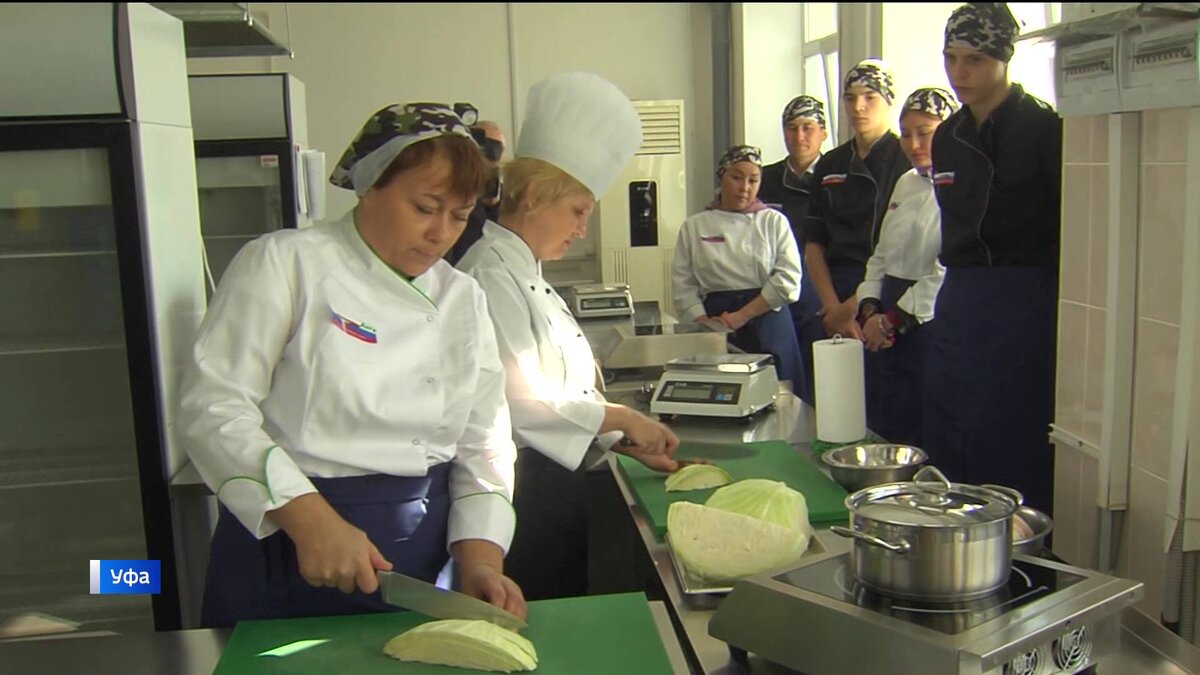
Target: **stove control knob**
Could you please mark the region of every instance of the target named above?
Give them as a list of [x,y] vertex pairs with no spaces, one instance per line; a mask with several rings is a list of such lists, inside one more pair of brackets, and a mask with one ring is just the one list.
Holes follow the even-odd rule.
[[1089,660],[1093,645],[1089,629],[1086,625],[1074,629],[1064,634],[1054,641],[1052,649],[1056,666],[1066,672],[1073,673],[1085,666]]

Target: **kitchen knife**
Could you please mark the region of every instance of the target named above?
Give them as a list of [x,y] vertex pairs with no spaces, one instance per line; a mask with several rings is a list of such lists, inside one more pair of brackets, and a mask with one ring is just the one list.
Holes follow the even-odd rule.
[[377,575],[383,600],[390,604],[438,619],[473,619],[484,620],[511,630],[524,629],[528,625],[515,615],[486,602],[461,593],[443,589],[423,581],[394,572],[378,571]]

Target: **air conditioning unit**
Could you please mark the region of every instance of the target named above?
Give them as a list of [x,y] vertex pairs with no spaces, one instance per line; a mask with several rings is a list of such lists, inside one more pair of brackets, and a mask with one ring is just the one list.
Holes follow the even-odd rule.
[[662,311],[670,313],[672,305],[670,272],[677,235],[687,213],[684,102],[680,100],[633,101],[642,123],[643,141],[634,158],[598,203],[600,272],[602,283],[628,283],[634,302],[657,301]]

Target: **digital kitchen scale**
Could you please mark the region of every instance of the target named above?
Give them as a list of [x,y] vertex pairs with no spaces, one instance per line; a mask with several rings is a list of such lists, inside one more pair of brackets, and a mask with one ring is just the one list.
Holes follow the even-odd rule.
[[582,284],[569,287],[569,302],[572,313],[578,318],[621,317],[634,315],[634,307],[628,284]]
[[709,634],[729,644],[735,659],[744,659],[748,652],[808,675],[927,675],[1052,675],[1086,673],[1119,646],[1122,610],[1141,598],[1143,584],[1030,556],[1014,556],[1009,583],[991,595],[975,600],[951,603],[902,600],[868,590],[854,580],[848,550],[817,557],[787,572],[761,574],[738,582],[709,623]]
[[750,416],[774,404],[779,387],[772,356],[764,354],[705,354],[674,359],[667,362],[651,401],[651,412],[655,414],[741,418]]

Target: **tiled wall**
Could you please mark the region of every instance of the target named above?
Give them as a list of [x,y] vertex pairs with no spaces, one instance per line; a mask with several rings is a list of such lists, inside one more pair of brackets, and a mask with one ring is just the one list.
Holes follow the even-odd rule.
[[[1108,120],[1106,116],[1067,118],[1064,122],[1063,210],[1055,425],[1097,447],[1100,443],[1103,400],[1108,236]],[[1094,566],[1096,562],[1091,543],[1095,541],[1098,460],[1075,448],[1059,445],[1056,452],[1054,552],[1076,565]]]
[[[1129,506],[1123,529],[1117,573],[1146,583],[1141,609],[1155,618],[1161,614],[1165,556],[1162,542],[1180,329],[1187,138],[1187,111],[1180,109],[1145,111],[1141,123],[1137,315],[1135,331],[1132,435]],[[1064,129],[1063,245],[1062,252],[1056,425],[1099,448],[1103,416],[1108,227],[1108,117],[1067,118]],[[1056,454],[1055,551],[1072,563],[1095,565],[1097,461],[1079,450],[1059,443]]]

